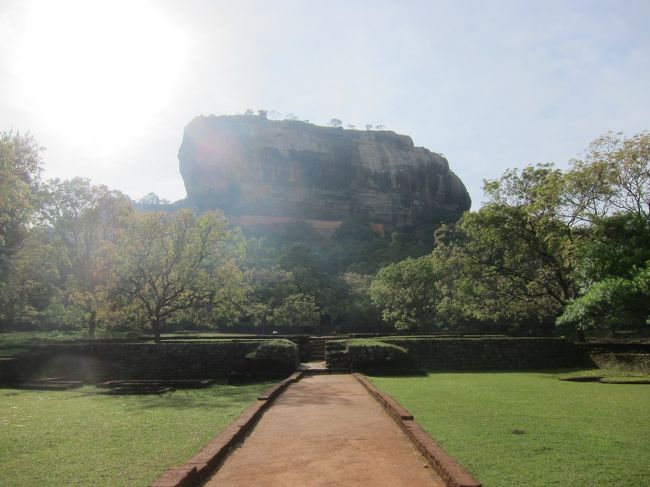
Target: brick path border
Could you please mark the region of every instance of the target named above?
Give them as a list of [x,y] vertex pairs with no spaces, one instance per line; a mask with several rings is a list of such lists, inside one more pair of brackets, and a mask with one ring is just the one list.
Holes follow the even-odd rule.
[[257,401],[245,410],[228,426],[203,447],[200,451],[181,466],[172,468],[166,471],[152,483],[150,487],[195,487],[208,478],[214,470],[226,457],[232,448],[246,436],[266,409],[268,409],[277,396],[291,384],[300,380],[304,372],[297,372],[267,390],[258,396]]
[[[150,487],[196,487],[208,478],[236,444],[240,442],[253,427],[264,411],[270,407],[275,398],[291,384],[298,381],[304,376],[304,372],[296,372],[258,396],[258,400],[244,411],[227,427],[216,436],[197,453],[181,466],[168,469],[152,483]],[[481,487],[480,483],[461,465],[441,448],[415,421],[413,415],[403,407],[393,398],[370,383],[366,377],[359,373],[352,374],[398,424],[409,438],[441,477],[448,487]]]
[[366,377],[359,373],[353,373],[353,375],[381,405],[398,424],[422,454],[434,468],[446,484],[450,487],[481,487],[481,483],[476,480],[467,470],[441,448],[420,426],[414,419],[413,415],[402,406],[392,397],[374,386]]

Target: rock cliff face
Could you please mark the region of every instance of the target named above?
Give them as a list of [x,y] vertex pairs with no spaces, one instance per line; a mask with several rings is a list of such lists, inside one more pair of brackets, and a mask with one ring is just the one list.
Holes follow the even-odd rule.
[[178,155],[189,204],[200,209],[221,208],[239,225],[269,224],[306,220],[317,228],[335,228],[343,220],[355,216],[387,229],[440,221],[469,209],[471,202],[463,182],[451,171],[445,158],[424,148],[415,147],[410,137],[387,131],[362,131],[325,127],[297,121],[272,121],[256,116],[204,116],[196,118],[187,125]]

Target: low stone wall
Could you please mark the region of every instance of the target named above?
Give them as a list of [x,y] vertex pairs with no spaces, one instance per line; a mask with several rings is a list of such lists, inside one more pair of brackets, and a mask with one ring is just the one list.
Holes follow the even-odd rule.
[[[383,343],[395,345],[406,349],[409,363],[412,368],[432,370],[500,370],[566,368],[587,365],[587,357],[571,341],[560,338],[404,338],[380,338]],[[352,370],[365,370],[381,368],[375,363],[369,364],[351,361]],[[394,365],[401,369],[406,365],[397,360]],[[388,369],[393,364],[386,363]]]
[[583,354],[587,355],[594,365],[600,368],[617,369],[623,371],[650,374],[650,343],[643,343],[612,341],[612,342],[601,340],[576,344]]
[[188,342],[139,343],[135,342],[95,342],[51,344],[37,348],[26,354],[0,364],[0,379],[4,382],[56,376],[72,376],[88,383],[114,379],[177,379],[222,378],[245,370],[245,376],[278,377],[289,375],[298,365],[298,347],[294,344],[283,340],[285,345],[270,354],[266,352],[261,358],[255,355],[261,344],[269,341],[242,340],[238,341],[219,341],[202,343]]
[[634,372],[646,374],[650,374],[650,354],[646,353],[601,353],[599,354],[591,354],[590,358],[598,368],[611,369],[629,372]]

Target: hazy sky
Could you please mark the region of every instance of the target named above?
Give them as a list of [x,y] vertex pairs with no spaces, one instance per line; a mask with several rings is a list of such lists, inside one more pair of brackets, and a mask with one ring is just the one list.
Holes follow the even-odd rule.
[[345,0],[185,1],[34,1],[0,0],[0,130],[30,131],[47,150],[44,154],[46,177],[87,177],[138,198],[151,190],[172,201],[186,196],[176,160],[184,126],[197,114],[232,114],[262,107],[323,124],[334,117],[359,127],[378,124],[412,137],[416,144],[444,154],[470,191],[476,209],[482,200],[481,179],[498,177],[506,168],[537,162],[554,162],[563,167],[570,158],[580,155],[592,139],[610,130],[633,134],[650,128],[650,1],[488,1]]

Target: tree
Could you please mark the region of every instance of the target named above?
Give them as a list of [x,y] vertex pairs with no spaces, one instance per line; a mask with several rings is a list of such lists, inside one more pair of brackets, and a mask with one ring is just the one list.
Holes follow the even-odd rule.
[[24,135],[10,131],[0,132],[0,258],[8,256],[16,250],[23,236],[24,231],[38,202],[37,192],[42,162],[40,153],[44,149],[38,146],[30,134]]
[[127,219],[133,210],[129,198],[117,191],[111,191],[104,185],[96,186],[91,184],[89,180],[81,178],[74,179],[62,181],[55,179],[47,182],[44,189],[44,203],[39,215],[40,222],[51,235],[52,256],[59,270],[64,304],[77,306],[86,317],[88,333],[91,337],[95,335],[100,310],[105,306],[107,287],[110,276],[110,269],[113,265],[110,248],[115,245],[122,233]]
[[9,324],[22,323],[37,324],[45,319],[46,311],[55,297],[59,297],[60,291],[58,285],[60,281],[60,276],[56,261],[51,257],[56,253],[56,249],[52,246],[48,233],[40,229],[32,229],[26,235],[19,249],[12,257],[5,280],[6,287],[2,296],[2,305],[0,309],[0,317],[6,320]]
[[577,219],[588,224],[588,236],[577,251],[576,276],[581,289],[580,295],[569,303],[557,321],[559,325],[574,324],[583,327],[596,327],[641,326],[647,323],[650,318],[648,283],[650,254],[650,148],[650,132],[643,132],[627,139],[620,134],[608,133],[591,144],[584,159],[572,161],[572,168],[567,174],[568,200]]
[[536,316],[542,321],[550,321],[569,300],[576,296],[577,290],[574,273],[575,252],[580,243],[582,234],[573,225],[574,219],[566,217],[563,205],[564,178],[562,172],[546,164],[529,166],[519,171],[510,169],[498,180],[487,181],[483,187],[490,201],[478,212],[464,215],[458,226],[466,235],[464,250],[467,257],[479,265],[480,278],[491,280],[495,285],[495,292],[510,301],[513,314],[531,317]]
[[198,218],[190,209],[173,213],[133,214],[122,239],[118,242],[114,278],[115,301],[112,309],[140,320],[153,331],[156,342],[160,341],[161,330],[165,324],[176,319],[189,317],[196,322],[210,324],[219,319],[229,320],[236,316],[245,295],[245,289],[239,264],[243,257],[245,241],[238,231],[230,230],[223,213],[215,211],[205,213]]
[[393,323],[398,330],[407,330],[430,326],[439,326],[437,308],[441,296],[435,284],[441,277],[432,264],[430,257],[426,256],[417,259],[409,258],[381,269],[370,285],[370,295],[372,302],[382,310],[382,316],[385,322]]
[[273,310],[281,305],[287,297],[298,292],[294,277],[292,273],[276,267],[253,267],[244,271],[244,281],[250,290],[248,294],[243,314],[243,321],[257,326],[261,325],[263,329],[272,318]]
[[11,311],[16,307],[11,302],[13,291],[9,286],[8,282],[10,274],[16,275],[12,269],[12,259],[19,250],[28,231],[32,216],[39,203],[38,191],[42,161],[41,157],[42,147],[38,146],[30,134],[22,135],[18,132],[6,131],[0,133],[0,323],[10,323],[14,317]]
[[601,175],[599,196],[604,202],[605,207],[616,213],[631,213],[642,219],[650,219],[650,132],[642,132],[626,139],[622,134],[609,133],[595,140],[590,146],[584,161],[573,161],[574,171],[596,168]]
[[313,296],[300,293],[298,294],[293,294],[284,299],[281,305],[273,310],[272,321],[278,327],[286,326],[307,327],[317,327],[320,321],[320,311]]
[[372,124],[366,124],[365,127],[367,131],[368,131],[372,130],[373,126]]
[[144,196],[137,201],[138,204],[143,205],[151,206],[168,205],[171,203],[170,201],[165,199],[161,199],[157,194],[153,192],[149,192]]
[[293,243],[282,248],[278,261],[281,268],[292,273],[295,284],[301,294],[316,296],[320,293],[324,278],[320,268],[317,255],[308,244],[302,243]]
[[333,118],[329,121],[329,125],[336,128],[341,128],[343,124],[343,123],[340,119],[334,118]]
[[[650,257],[647,242],[650,236],[648,216],[650,135],[643,133],[628,139],[610,133],[591,144],[584,159],[572,161],[570,169],[564,172],[544,164],[506,171],[500,179],[485,181],[484,189],[489,201],[477,212],[465,214],[457,225],[444,228],[436,236],[437,245],[433,253],[434,261],[448,268],[438,285],[444,295],[438,311],[482,320],[497,319],[551,324],[564,309],[581,295],[586,297],[572,307],[570,315],[575,317],[579,306],[584,317],[587,309],[596,310],[595,301],[620,310],[633,303],[623,299],[623,293],[635,287],[628,280]],[[606,278],[612,278],[602,285],[597,282]],[[562,322],[570,322],[567,314]]]
[[579,284],[583,289],[596,282],[609,277],[618,277],[629,278],[650,260],[650,220],[640,219],[635,213],[622,213],[593,220],[587,239],[586,237],[577,252],[576,276]]
[[573,324],[587,328],[610,327],[612,331],[621,326],[628,327],[633,326],[640,329],[645,325],[650,325],[650,260],[629,278],[617,277],[607,277],[590,285],[580,296],[568,304],[563,313],[557,320],[558,325]]
[[625,212],[595,220],[590,232],[589,239],[579,249],[576,275],[581,288],[580,295],[568,304],[557,321],[558,325],[572,324],[584,328],[610,327],[614,332],[617,328],[634,327],[639,329],[646,324],[650,324],[650,294],[648,286],[650,273],[650,221],[642,218],[635,212]]
[[370,298],[370,286],[372,282],[372,276],[349,272],[347,272],[338,277],[337,283],[342,292],[336,306],[339,316],[339,322],[357,326],[362,325],[376,325],[381,319],[381,315],[378,308],[373,304]]

